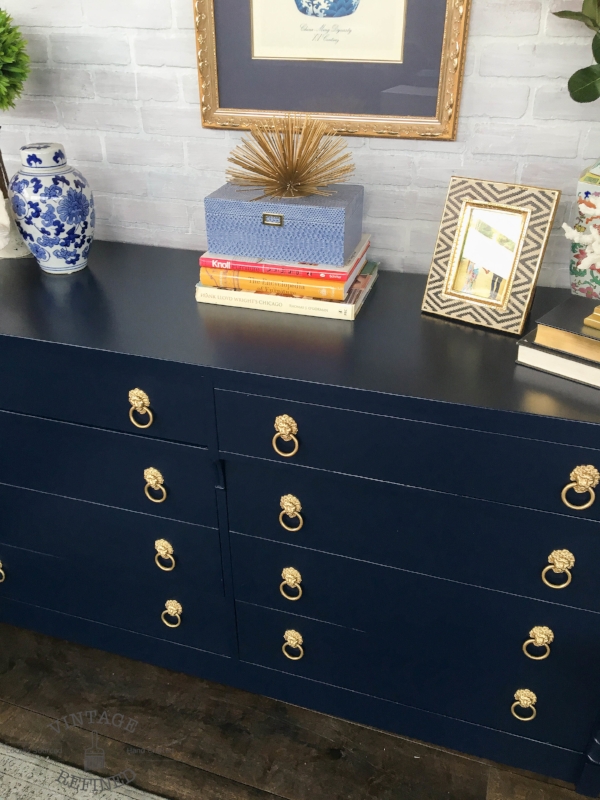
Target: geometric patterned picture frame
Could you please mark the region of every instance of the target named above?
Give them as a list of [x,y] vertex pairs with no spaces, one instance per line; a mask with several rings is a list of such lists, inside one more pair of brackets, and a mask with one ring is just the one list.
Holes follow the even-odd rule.
[[[458,177],[452,177],[449,187],[421,311],[518,335],[522,332],[529,310],[561,193],[556,190]],[[500,253],[498,264],[492,263],[496,252]]]

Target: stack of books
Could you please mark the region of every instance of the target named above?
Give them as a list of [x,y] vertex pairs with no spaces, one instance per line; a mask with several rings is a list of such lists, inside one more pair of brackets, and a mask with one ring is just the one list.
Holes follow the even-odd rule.
[[[600,308],[597,300],[576,296],[572,296],[562,304],[537,320],[537,328],[519,341],[517,362],[550,373],[589,385],[600,388]],[[598,307],[598,315],[594,313]]]
[[371,237],[367,234],[363,236],[357,247],[343,266],[294,262],[279,262],[206,253],[200,257],[200,280],[196,287],[196,300],[203,303],[252,308],[292,314],[351,320],[355,318],[376,281],[378,273],[378,264],[366,259]]

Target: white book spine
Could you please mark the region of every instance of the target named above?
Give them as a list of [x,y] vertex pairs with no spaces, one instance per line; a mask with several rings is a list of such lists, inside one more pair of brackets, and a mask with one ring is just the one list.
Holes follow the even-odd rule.
[[517,363],[533,367],[563,377],[595,387],[600,388],[600,368],[589,365],[524,345],[519,345],[518,350]]
[[207,287],[197,284],[195,297],[197,302],[235,307],[251,308],[266,311],[336,319],[354,320],[355,316],[355,306],[339,302],[315,300],[308,298],[298,298],[264,294]]

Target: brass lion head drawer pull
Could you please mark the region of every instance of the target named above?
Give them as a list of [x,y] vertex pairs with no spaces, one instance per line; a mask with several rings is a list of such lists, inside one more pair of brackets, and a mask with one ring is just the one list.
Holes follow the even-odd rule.
[[[576,467],[570,474],[571,483],[567,484],[563,489],[561,493],[561,498],[563,502],[568,508],[579,511],[587,509],[591,507],[595,501],[595,494],[594,489],[600,481],[600,474],[596,468],[592,465],[582,465]],[[567,494],[571,489],[577,494],[584,494],[589,493],[589,499],[583,504],[576,505],[571,503],[567,498]]]
[[[144,470],[144,479],[146,483],[144,490],[147,498],[151,501],[157,503],[161,503],[165,501],[167,497],[167,492],[164,486],[164,478],[161,472],[155,468],[151,467]],[[159,497],[154,496],[149,492],[152,491],[161,493]]]
[[[272,445],[276,453],[281,456],[288,458],[293,456],[298,452],[299,446],[299,442],[295,435],[298,433],[298,426],[295,420],[287,414],[276,417],[274,425],[276,433],[272,440]],[[280,438],[285,442],[293,441],[294,445],[293,449],[289,452],[283,452],[278,447],[278,439]]]
[[[553,551],[548,557],[549,565],[545,567],[541,574],[544,584],[553,589],[562,589],[567,587],[572,581],[572,575],[570,570],[574,567],[575,561],[575,557],[570,551],[564,549]],[[559,584],[550,583],[546,576],[551,571],[557,574],[566,574],[566,580]]]
[[[300,530],[303,526],[303,518],[300,513],[302,509],[302,506],[298,498],[293,495],[289,494],[281,497],[280,502],[280,506],[282,510],[279,516],[280,525],[287,531],[296,532]],[[285,524],[284,517],[291,519],[296,518],[298,521],[298,525],[291,527]]]
[[[536,711],[535,706],[537,699],[535,693],[528,689],[518,689],[514,695],[515,701],[511,707],[511,712],[514,717],[520,721],[532,721],[536,716]],[[517,713],[517,709],[529,709],[530,714],[526,716],[522,716],[521,713]]]
[[[545,660],[550,654],[550,645],[554,640],[554,634],[552,630],[545,626],[536,626],[530,630],[529,635],[531,638],[524,642],[522,649],[526,656],[533,660]],[[541,655],[534,655],[527,649],[531,645],[540,648],[545,648],[545,652]]]
[[[140,429],[144,429],[149,428],[152,424],[154,419],[152,411],[150,408],[150,400],[148,396],[143,390],[137,388],[129,391],[129,402],[131,406],[129,413],[130,420],[134,426]],[[143,424],[136,419],[136,414],[141,416],[148,417],[147,421]]]
[[[281,576],[283,580],[280,585],[280,593],[287,599],[291,601],[296,601],[300,599],[303,593],[301,585],[302,579],[300,572],[292,567],[287,567],[282,570]],[[288,589],[296,590],[296,594],[291,596],[288,592]]]
[[[294,630],[285,630],[284,637],[285,642],[282,647],[282,651],[287,658],[291,660],[299,660],[304,657],[303,640],[301,634]],[[298,651],[297,655],[290,654],[289,649]]]
[[0,583],[4,582],[6,578],[6,574],[5,574],[2,561],[0,561]]
[[[175,567],[176,563],[174,557],[174,550],[172,545],[165,539],[160,539],[155,541],[155,547],[156,551],[155,560],[156,565],[163,571],[172,571]],[[161,562],[168,561],[168,566]]]
[[[165,625],[171,628],[177,628],[181,623],[182,607],[180,603],[175,600],[167,600],[165,604],[165,609],[160,616]],[[167,619],[167,617],[171,617],[175,618],[176,622],[172,622]]]

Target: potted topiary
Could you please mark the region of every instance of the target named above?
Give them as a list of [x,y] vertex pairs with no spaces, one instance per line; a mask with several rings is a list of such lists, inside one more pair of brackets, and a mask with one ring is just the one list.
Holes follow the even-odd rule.
[[[29,73],[29,58],[26,51],[26,42],[22,36],[18,27],[14,25],[12,19],[8,13],[0,8],[0,110],[7,110],[14,107],[15,101],[21,94],[26,79]],[[2,194],[0,201],[0,258],[32,257],[17,229],[8,197],[8,177],[0,149],[0,190]]]

